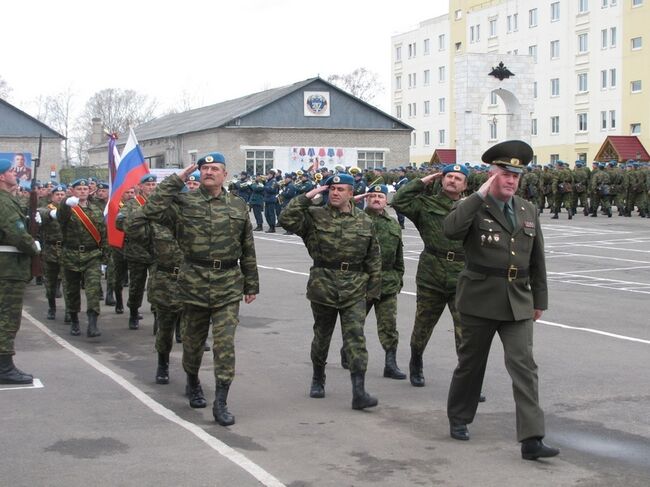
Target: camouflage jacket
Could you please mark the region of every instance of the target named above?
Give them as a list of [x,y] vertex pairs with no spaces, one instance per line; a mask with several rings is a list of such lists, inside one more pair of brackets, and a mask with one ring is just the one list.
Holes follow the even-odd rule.
[[6,191],[0,190],[0,246],[15,247],[18,252],[0,252],[0,279],[12,281],[27,281],[31,279],[30,257],[37,254],[37,250],[33,239],[26,229],[26,218],[17,199]]
[[[608,173],[605,170],[599,169],[592,172],[592,176],[590,182],[590,192],[594,193],[602,191],[602,185],[610,185],[610,178]],[[609,189],[606,193],[609,194]]]
[[170,229],[158,223],[152,222],[149,225],[152,237],[154,260],[155,264],[148,283],[148,301],[153,305],[165,308],[180,309],[181,304],[178,300],[178,273],[183,262],[182,253],[175,237]]
[[[127,260],[137,262],[148,264],[153,263],[151,236],[150,228],[146,225],[142,225],[143,219],[138,217],[142,215],[142,210],[143,206],[137,198],[132,198],[125,206],[121,208],[116,221],[116,229],[124,231],[125,235],[123,250]],[[132,228],[132,223],[134,219],[139,221],[135,228]]]
[[458,275],[464,266],[463,261],[458,258],[449,261],[446,256],[448,252],[463,254],[462,241],[448,239],[443,232],[443,221],[452,209],[454,202],[443,193],[436,195],[426,194],[426,187],[419,178],[410,182],[398,191],[393,198],[392,206],[412,221],[418,230],[426,247],[420,255],[416,279],[416,285],[444,293],[455,294]]
[[280,215],[280,224],[286,229],[300,236],[303,240],[311,258],[315,261],[321,261],[333,263],[346,263],[362,266],[362,271],[350,271],[312,266],[307,287],[307,298],[313,302],[338,308],[345,308],[351,306],[364,296],[369,300],[378,300],[381,295],[381,255],[371,218],[352,204],[350,213],[342,212],[328,205],[322,206],[313,206],[311,201],[304,195],[299,195],[290,202]]
[[552,183],[552,189],[553,193],[562,193],[560,194],[568,193],[573,191],[573,173],[568,169],[560,169],[555,172],[553,176]]
[[366,209],[366,212],[372,220],[377,240],[379,244],[381,253],[382,264],[381,283],[381,292],[382,296],[389,296],[399,293],[403,285],[404,266],[402,236],[401,229],[398,222],[384,211],[381,215]]
[[49,203],[46,207],[38,209],[42,221],[40,229],[41,239],[43,247],[42,257],[44,261],[53,263],[60,262],[63,236],[59,221],[50,214],[53,209],[58,211],[58,207],[54,203]]
[[80,207],[93,224],[100,234],[100,240],[99,245],[79,218],[74,214],[71,207],[66,204],[67,198],[58,206],[57,219],[60,224],[63,236],[63,247],[61,253],[61,261],[64,267],[74,270],[80,270],[89,261],[96,258],[100,258],[106,249],[106,231],[103,213],[100,208],[90,203],[85,207]]
[[[174,173],[162,181],[143,208],[145,217],[168,227],[176,237],[184,259],[181,264],[178,279],[179,296],[180,302],[206,308],[217,308],[242,299],[242,295],[259,294],[259,281],[253,235],[246,204],[241,198],[223,192],[217,197],[212,196],[201,186],[198,190],[183,193],[184,182]],[[221,262],[238,261],[239,265],[219,270]],[[213,266],[206,266],[204,262],[212,262]]]

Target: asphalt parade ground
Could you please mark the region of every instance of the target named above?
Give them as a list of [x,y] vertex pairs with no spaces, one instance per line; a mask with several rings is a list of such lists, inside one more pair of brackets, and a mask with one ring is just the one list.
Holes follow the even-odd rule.
[[[180,345],[175,343],[170,362],[170,385],[155,385],[156,358],[149,306],[144,305],[140,331],[127,330],[128,314],[116,315],[111,307],[104,307],[99,322],[103,334],[100,338],[72,337],[63,322],[62,299],[56,321],[45,321],[47,306],[42,286],[28,285],[22,324],[17,341],[16,365],[38,378],[32,387],[0,386],[0,416],[2,420],[0,484],[7,486],[155,485],[160,486],[353,486],[379,485],[460,486],[650,486],[650,219],[582,216],[551,221],[548,212],[542,215],[550,293],[550,308],[536,325],[534,350],[540,377],[540,402],[546,414],[547,442],[562,449],[559,457],[537,462],[522,461],[516,441],[514,407],[510,380],[503,364],[503,349],[497,337],[494,342],[483,389],[488,401],[481,404],[467,443],[451,440],[446,415],[447,391],[456,360],[450,315],[444,314],[437,326],[424,356],[426,388],[413,388],[409,382],[382,378],[383,357],[372,312],[366,323],[369,364],[365,388],[379,399],[379,407],[364,411],[352,411],[350,374],[339,365],[340,327],[334,334],[327,371],[326,398],[308,398],[311,369],[309,354],[312,320],[305,292],[310,260],[299,237],[256,232],[255,236],[262,292],[254,303],[241,306],[241,323],[236,335],[237,371],[227,403],[237,422],[227,429],[213,421],[211,408],[192,410],[185,399]],[[397,358],[402,370],[408,371],[409,339],[415,312],[415,272],[422,241],[409,221],[404,234],[406,273],[399,301],[398,327],[401,334]],[[210,406],[214,396],[211,353],[205,354],[200,376]],[[79,315],[85,333],[85,313]]]

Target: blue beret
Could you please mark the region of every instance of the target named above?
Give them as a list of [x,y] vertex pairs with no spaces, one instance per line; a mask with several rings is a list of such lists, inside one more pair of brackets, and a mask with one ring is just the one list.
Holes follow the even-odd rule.
[[199,181],[200,183],[200,173],[199,171],[195,171],[189,175],[186,180],[187,181]]
[[76,180],[71,183],[71,187],[84,186],[88,186],[89,179],[81,178]]
[[206,155],[200,158],[197,162],[197,166],[200,168],[203,164],[208,163],[217,163],[226,164],[225,156],[221,153],[217,152],[213,152]]
[[97,189],[109,189],[109,185],[107,182],[103,181],[99,181],[97,184]]
[[95,182],[96,184],[97,180],[96,178],[92,176],[87,178],[88,183]]
[[617,161],[611,161],[607,164],[611,167],[615,167],[617,163],[615,162]]
[[20,188],[26,191],[31,191],[31,181],[20,180],[19,183],[18,182]]
[[354,186],[354,178],[350,175],[345,173],[341,173],[330,177],[325,181],[325,185],[340,184],[344,184]]
[[0,159],[0,174],[3,174],[9,170],[12,166],[12,162],[6,159]]
[[67,188],[64,184],[60,184],[55,186],[51,189],[51,193],[58,192],[64,192],[68,189]]
[[468,167],[464,165],[454,164],[451,164],[444,166],[442,170],[443,175],[444,175],[450,172],[457,172],[461,173],[467,177],[469,173],[469,169]]
[[599,164],[598,162],[598,167],[602,169],[605,168],[606,164],[604,162],[600,162]]
[[149,182],[156,182],[157,180],[157,176],[154,174],[145,174],[140,180],[140,184],[143,184]]
[[389,194],[388,193],[388,189],[386,185],[382,184],[380,185],[376,185],[371,187],[366,191],[369,193],[382,193],[385,195]]

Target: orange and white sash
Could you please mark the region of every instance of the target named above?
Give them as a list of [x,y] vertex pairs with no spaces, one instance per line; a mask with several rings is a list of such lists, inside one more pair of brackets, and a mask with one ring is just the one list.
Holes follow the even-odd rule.
[[101,240],[101,235],[99,231],[91,220],[79,206],[74,206],[76,207],[72,207],[72,211],[77,217],[96,242],[99,247]]

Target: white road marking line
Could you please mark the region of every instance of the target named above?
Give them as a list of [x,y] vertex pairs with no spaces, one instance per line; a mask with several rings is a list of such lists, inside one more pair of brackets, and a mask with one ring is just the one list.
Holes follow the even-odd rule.
[[4,391],[13,390],[32,389],[36,389],[43,388],[44,386],[40,380],[36,378],[34,378],[32,384],[20,385],[9,387],[4,387],[0,384],[0,392]]
[[299,245],[304,245],[301,239],[298,240],[294,239],[288,239],[290,238],[285,239],[271,238],[258,236],[254,236],[254,240],[263,240],[282,243],[288,244]]
[[51,331],[43,324],[24,310],[22,315],[35,326],[61,346],[66,349],[97,370],[114,381],[155,413],[187,430],[224,457],[250,474],[264,486],[285,487],[283,483],[245,456],[206,432],[198,426],[181,418],[175,413],[150,397],[141,390],[113,371]]
[[571,271],[571,273],[577,275],[585,273],[607,272],[622,271],[634,270],[643,269],[649,269],[650,265],[645,266],[624,267],[614,268],[605,268],[593,269],[581,270]]
[[562,257],[581,257],[590,258],[598,260],[610,260],[642,264],[650,264],[650,261],[647,261],[621,258],[586,254],[581,254],[565,252],[559,252],[550,250],[552,251],[546,251],[547,255],[546,256],[547,259],[551,258]]
[[579,327],[575,327],[558,323],[551,322],[543,320],[538,320],[536,323],[567,329],[586,332],[605,336],[622,340],[645,344],[650,345],[650,340],[641,339],[602,331],[589,328]]

